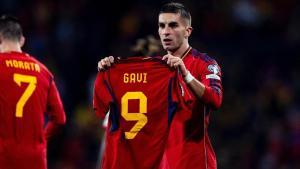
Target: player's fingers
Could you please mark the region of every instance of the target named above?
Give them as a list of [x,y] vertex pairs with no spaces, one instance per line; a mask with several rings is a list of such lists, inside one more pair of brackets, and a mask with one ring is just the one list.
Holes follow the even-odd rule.
[[167,64],[171,66],[172,66],[171,63],[172,63],[172,59],[173,58],[169,57],[167,59]]
[[98,64],[98,71],[103,70],[104,70],[104,66],[105,64],[103,59],[99,61]]
[[97,65],[99,70],[101,67],[101,61],[102,60],[98,61]]
[[111,63],[108,61],[106,61],[106,66],[109,67],[111,66]]
[[171,68],[173,65],[172,58],[168,58],[167,63]]
[[170,57],[169,59],[171,64],[174,65],[174,62],[175,64],[178,60],[178,58],[177,57]]
[[174,63],[172,61],[170,64],[171,67],[174,67]]
[[98,61],[97,67],[98,71],[100,71],[102,66],[101,65],[101,61]]
[[105,66],[110,66],[109,58],[107,57],[106,57],[103,59],[104,61]]
[[108,59],[110,63],[114,63],[114,57],[113,56],[109,56]]
[[172,62],[172,67],[177,67],[180,63],[181,62],[177,59],[173,59]]
[[167,54],[168,55],[164,55],[162,59],[163,60],[164,60],[168,59],[169,55]]
[[170,66],[173,67],[174,65],[174,63],[176,63],[178,59],[177,57],[171,56],[167,59],[169,59]]
[[108,57],[106,57],[103,59],[105,64],[104,66],[108,66],[109,67],[110,66],[110,62]]
[[106,62],[103,58],[101,61],[101,65],[103,69],[104,68],[106,64]]
[[174,63],[174,67],[176,67],[177,68],[181,63],[182,62],[178,61]]

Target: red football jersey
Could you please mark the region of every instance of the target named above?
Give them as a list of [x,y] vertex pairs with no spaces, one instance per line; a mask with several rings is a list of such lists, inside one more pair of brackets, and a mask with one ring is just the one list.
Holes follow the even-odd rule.
[[177,75],[177,71],[171,69],[159,59],[151,58],[134,57],[122,60],[115,64],[107,71],[99,73],[95,82],[94,103],[94,107],[96,114],[104,118],[105,114],[110,110],[109,121],[106,137],[106,145],[104,155],[102,161],[102,169],[151,169],[158,168],[160,164],[164,150],[168,134],[169,126],[175,113],[181,110],[184,114],[185,107],[191,97],[186,91],[185,86],[181,86]]
[[212,110],[220,107],[223,95],[221,81],[221,72],[217,62],[205,54],[199,52],[192,48],[183,60],[186,67],[194,77],[205,85],[205,90],[201,100],[197,98],[192,107],[190,117],[184,119],[180,116],[174,116],[174,118],[170,129],[170,133],[166,150],[166,161],[163,163],[168,165],[162,168],[175,169],[217,169],[216,157],[207,132],[209,121],[209,117]]
[[[11,52],[7,53],[0,53],[0,139],[0,168],[11,169],[19,168],[28,169],[46,169],[46,136],[51,135],[56,124],[65,124],[65,115],[62,103],[55,85],[52,74],[48,71],[46,67],[28,54],[15,52]],[[45,127],[44,115],[48,115],[49,121],[48,126]]]

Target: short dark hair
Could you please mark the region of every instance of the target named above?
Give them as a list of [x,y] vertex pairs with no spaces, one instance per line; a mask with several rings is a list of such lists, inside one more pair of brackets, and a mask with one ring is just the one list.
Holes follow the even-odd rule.
[[15,41],[19,41],[23,35],[23,33],[22,28],[18,19],[12,16],[6,15],[2,15],[0,18],[0,35],[5,39],[7,39]]
[[159,14],[164,13],[173,13],[180,14],[180,16],[186,20],[187,20],[188,25],[191,25],[191,15],[190,13],[183,4],[175,2],[171,2],[164,4],[161,8]]

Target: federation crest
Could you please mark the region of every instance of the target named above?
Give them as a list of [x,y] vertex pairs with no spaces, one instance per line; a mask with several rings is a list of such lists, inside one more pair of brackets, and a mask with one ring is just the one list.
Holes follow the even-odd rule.
[[219,73],[219,69],[218,65],[214,64],[215,65],[210,65],[208,66],[208,70],[214,74],[218,74]]

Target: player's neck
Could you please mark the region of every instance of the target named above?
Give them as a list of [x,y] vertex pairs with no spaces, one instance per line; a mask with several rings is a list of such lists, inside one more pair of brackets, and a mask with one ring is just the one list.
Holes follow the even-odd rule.
[[20,44],[16,42],[12,42],[8,41],[9,42],[6,42],[2,44],[2,48],[1,52],[3,53],[14,52],[18,52],[22,53],[22,50]]
[[185,45],[183,45],[175,51],[168,51],[168,53],[173,55],[174,56],[178,57],[183,58],[190,49],[191,48],[187,42]]

